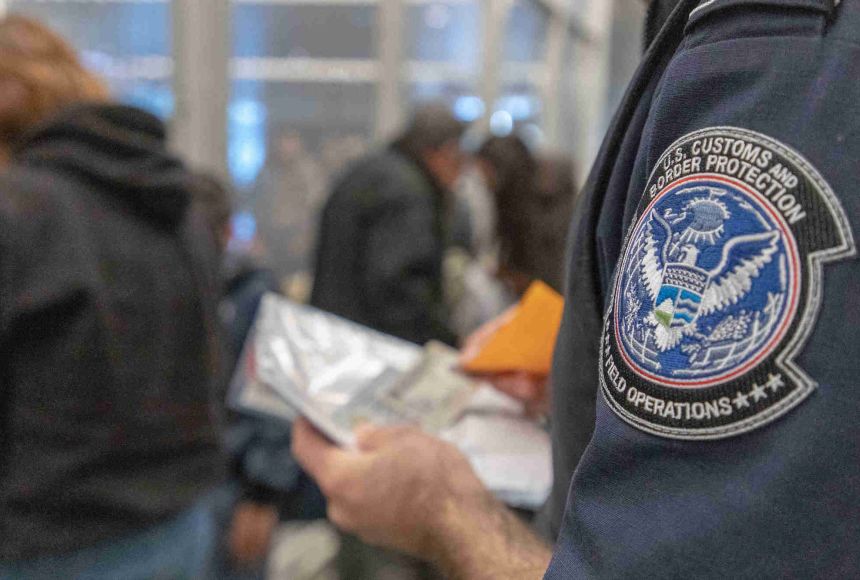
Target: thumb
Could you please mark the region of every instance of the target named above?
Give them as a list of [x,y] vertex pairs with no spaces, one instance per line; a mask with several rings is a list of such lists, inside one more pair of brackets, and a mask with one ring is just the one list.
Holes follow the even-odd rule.
[[337,462],[345,453],[318,432],[306,418],[300,418],[294,423],[291,440],[291,452],[293,456],[309,475],[315,478],[321,473],[328,469],[330,465]]

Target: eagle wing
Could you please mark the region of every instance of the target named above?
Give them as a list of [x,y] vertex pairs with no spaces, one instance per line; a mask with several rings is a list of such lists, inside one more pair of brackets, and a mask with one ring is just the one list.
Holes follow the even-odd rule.
[[671,239],[671,227],[655,210],[646,227],[646,233],[644,243],[644,253],[641,263],[641,273],[652,301],[656,299],[662,284],[663,271],[666,260],[666,256],[668,245]]
[[768,231],[763,233],[739,236],[729,241],[723,249],[721,261],[710,273],[713,281],[703,294],[699,314],[706,315],[736,303],[750,291],[754,278],[758,277],[764,266],[771,262],[775,253],[777,252],[780,235],[778,231]]

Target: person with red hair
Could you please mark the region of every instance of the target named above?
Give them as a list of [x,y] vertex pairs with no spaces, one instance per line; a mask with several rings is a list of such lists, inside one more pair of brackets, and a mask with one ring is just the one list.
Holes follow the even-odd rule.
[[180,161],[167,153],[164,124],[146,112],[112,103],[104,83],[83,67],[71,47],[46,26],[18,15],[0,19],[0,579],[207,577],[215,541],[215,525],[205,498],[220,483],[224,466],[213,406],[220,354],[214,322],[217,296],[215,246],[203,216],[192,206],[192,177]]

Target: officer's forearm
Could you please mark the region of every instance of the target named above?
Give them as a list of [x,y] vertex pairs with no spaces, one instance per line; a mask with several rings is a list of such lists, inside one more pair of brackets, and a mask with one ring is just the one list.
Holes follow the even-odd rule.
[[542,578],[548,566],[551,556],[551,549],[510,510],[488,495],[473,501],[451,501],[440,516],[430,556],[448,578],[476,580],[505,579],[529,580]]

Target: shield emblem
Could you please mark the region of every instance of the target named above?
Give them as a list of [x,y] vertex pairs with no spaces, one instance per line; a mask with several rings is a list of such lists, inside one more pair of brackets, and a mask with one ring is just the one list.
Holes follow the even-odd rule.
[[654,315],[658,322],[666,328],[676,328],[688,326],[695,321],[698,315],[702,300],[702,296],[708,284],[709,275],[705,270],[682,263],[668,263],[664,270],[661,286],[654,304],[655,308]]

